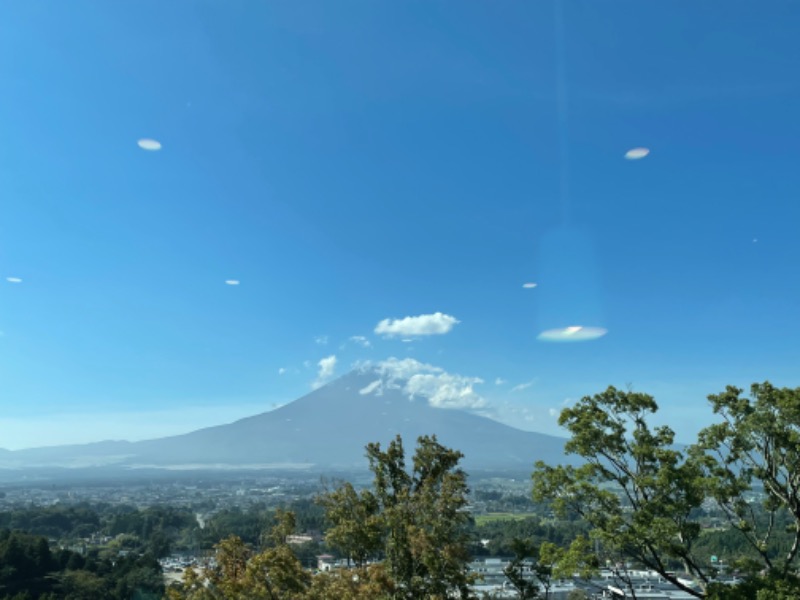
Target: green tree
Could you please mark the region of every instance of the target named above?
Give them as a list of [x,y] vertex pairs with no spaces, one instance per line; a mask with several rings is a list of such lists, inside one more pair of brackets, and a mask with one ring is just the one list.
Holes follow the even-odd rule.
[[[800,389],[777,388],[767,382],[751,386],[750,398],[743,397],[743,390],[730,386],[722,394],[708,396],[714,411],[723,420],[703,430],[694,451],[706,469],[709,492],[715,499],[733,529],[737,531],[760,559],[758,568],[785,575],[796,569],[800,540]],[[763,511],[756,511],[749,493],[755,485],[764,491]],[[774,552],[775,538],[784,533],[790,533],[789,546],[781,556]],[[782,516],[791,523],[782,532],[776,530]]]
[[295,521],[293,513],[281,510],[276,512],[274,525],[266,537],[273,546],[257,554],[239,536],[230,536],[216,545],[216,568],[206,569],[201,575],[192,569],[185,571],[183,582],[167,590],[167,597],[172,600],[299,600],[304,597],[311,583],[311,578],[286,542],[286,538],[293,533]]
[[384,452],[377,442],[367,445],[367,455],[374,478],[374,492],[382,517],[384,532],[384,551],[387,570],[395,584],[394,598],[445,598],[455,595],[462,598],[472,597],[468,585],[474,581],[468,570],[468,528],[470,517],[466,507],[468,503],[468,490],[465,473],[458,465],[464,454],[440,445],[435,436],[423,436],[418,439],[411,472],[407,472],[402,440],[399,434],[388,446]]
[[335,490],[319,497],[319,502],[325,509],[326,518],[330,525],[326,532],[325,540],[327,544],[341,552],[358,567],[364,566],[369,558],[374,557],[381,548],[382,524],[377,497],[370,490],[364,490],[360,493],[347,481]]
[[[767,383],[752,385],[748,399],[739,388],[728,387],[724,393],[708,396],[712,409],[722,420],[701,431],[696,444],[682,451],[675,447],[672,430],[665,426],[652,428],[646,422],[658,408],[652,396],[609,388],[601,394],[589,396],[562,412],[559,422],[572,433],[565,450],[582,458],[582,466],[547,466],[539,461],[533,474],[533,499],[550,502],[557,515],[577,514],[586,520],[606,559],[631,560],[654,571],[697,598],[749,598],[758,599],[798,597],[797,563],[800,550],[800,389],[777,388]],[[715,567],[699,557],[709,555],[699,551],[701,504],[713,498],[732,529],[717,537],[731,548],[744,546],[748,550],[737,558],[750,574],[746,581],[735,587],[714,584]],[[699,583],[699,589],[679,581],[673,570],[679,566]],[[756,503],[757,492],[763,489],[763,502]],[[739,541],[730,540],[730,532],[737,534]]]
[[298,600],[304,597],[305,593],[311,582],[310,574],[305,571],[297,558],[287,545],[280,545],[269,549],[255,556],[248,562],[245,574],[245,585],[246,593],[241,596],[241,600]]
[[66,600],[95,600],[99,598],[109,598],[108,587],[108,583],[102,576],[83,570],[77,571],[70,571],[65,574],[62,584],[62,597]]
[[332,524],[327,540],[362,567],[371,556],[383,554],[385,575],[392,583],[384,588],[392,599],[471,597],[469,585],[474,579],[468,569],[470,516],[467,510],[468,490],[465,473],[458,465],[463,456],[460,452],[441,446],[435,436],[422,436],[418,440],[410,471],[406,465],[406,458],[401,437],[397,436],[384,451],[378,443],[367,444],[366,453],[374,478],[372,490],[359,493],[348,483],[320,497],[319,502],[326,508],[326,518]]
[[247,591],[245,577],[248,562],[253,554],[251,549],[237,536],[230,536],[216,545],[216,568],[207,570],[206,576],[214,589],[219,590],[223,598],[232,599],[241,597]]
[[516,591],[518,599],[523,600],[539,598],[539,585],[533,576],[536,550],[535,546],[532,542],[520,539],[514,539],[512,543],[513,556],[503,571],[511,586]]
[[550,500],[557,515],[576,513],[589,523],[593,535],[610,555],[619,554],[656,571],[680,589],[696,597],[703,597],[705,593],[681,582],[673,570],[679,564],[705,586],[711,580],[704,563],[692,550],[700,534],[700,525],[692,515],[705,499],[703,472],[695,461],[689,461],[674,445],[674,433],[666,426],[650,428],[646,419],[658,409],[652,396],[609,387],[604,393],[582,398],[575,406],[562,411],[558,422],[572,433],[565,450],[584,459],[582,466],[550,466],[538,461],[533,476],[533,497],[535,501]]
[[306,596],[306,600],[328,600],[344,598],[351,600],[384,600],[392,598],[395,591],[394,585],[383,564],[374,564],[367,567],[344,570],[336,570],[316,575]]

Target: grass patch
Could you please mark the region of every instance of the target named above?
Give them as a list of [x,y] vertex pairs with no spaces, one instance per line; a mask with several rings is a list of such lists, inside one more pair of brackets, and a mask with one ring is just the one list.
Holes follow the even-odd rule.
[[490,513],[475,515],[474,518],[477,526],[496,521],[518,521],[538,516],[532,512],[522,513],[500,512],[495,513]]

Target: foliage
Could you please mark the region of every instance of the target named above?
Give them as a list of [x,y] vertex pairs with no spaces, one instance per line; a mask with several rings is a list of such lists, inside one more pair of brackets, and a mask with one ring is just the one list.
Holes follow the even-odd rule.
[[657,572],[687,593],[696,594],[694,589],[682,583],[672,572],[675,564],[682,564],[685,570],[707,584],[709,580],[702,561],[693,551],[693,546],[700,534],[700,527],[691,513],[701,505],[705,497],[702,473],[696,463],[685,460],[681,452],[675,449],[673,431],[665,426],[650,429],[646,418],[658,409],[654,399],[646,394],[621,391],[610,386],[605,392],[583,399],[573,407],[563,411],[558,422],[573,434],[566,446],[566,451],[578,455],[586,461],[579,467],[564,466],[550,467],[538,461],[533,477],[535,500],[550,499],[557,514],[576,512],[591,525],[593,535],[609,550],[618,552]]
[[775,576],[764,576],[754,575],[737,585],[711,584],[708,595],[709,600],[795,600],[800,597],[800,581],[795,577]]
[[304,598],[311,582],[311,578],[286,542],[287,537],[293,533],[296,519],[291,512],[277,511],[272,529],[265,537],[273,546],[257,554],[239,536],[230,536],[216,545],[216,566],[199,573],[193,569],[187,569],[182,583],[169,589],[166,596],[171,600],[293,600]]
[[435,437],[419,437],[410,474],[406,469],[402,439],[398,435],[383,452],[377,443],[367,445],[367,454],[374,477],[374,492],[379,504],[384,526],[384,552],[387,569],[396,587],[394,598],[445,598],[454,593],[466,599],[470,594],[468,587],[472,580],[467,567],[469,559],[467,526],[469,522],[466,475],[457,465],[464,455],[439,444]]
[[497,518],[485,520],[476,517],[476,522],[472,530],[472,537],[479,540],[488,540],[488,544],[484,554],[506,557],[514,554],[513,546],[516,540],[521,538],[530,542],[537,547],[544,542],[550,542],[560,546],[567,546],[580,535],[588,535],[589,529],[584,521],[571,519],[558,520],[552,519],[544,520],[538,517],[526,517],[518,519],[512,517],[502,519]]
[[[648,420],[658,409],[652,396],[609,387],[604,393],[585,397],[573,407],[564,410],[558,422],[572,433],[565,450],[584,459],[582,466],[549,466],[538,462],[533,475],[533,499],[550,502],[557,516],[578,515],[586,521],[605,558],[613,562],[632,560],[634,564],[650,568],[686,592],[698,598],[766,598],[797,597],[796,565],[800,542],[800,390],[780,389],[766,383],[751,386],[751,399],[742,398],[742,390],[729,386],[724,393],[708,397],[714,410],[723,420],[702,431],[696,444],[682,451],[675,446],[673,431],[667,427],[649,427]],[[738,554],[740,568],[745,568],[751,577],[735,587],[715,583],[717,568],[708,561],[709,542],[715,540],[748,551]],[[714,538],[701,534],[700,518],[706,500],[713,500],[733,529]],[[676,567],[699,584],[698,588],[679,580]],[[765,491],[761,506],[754,501],[760,487]],[[740,537],[734,543],[729,539],[731,531]]]
[[[532,543],[516,538],[512,546],[514,553],[513,557],[504,570],[505,575],[520,600],[527,600],[539,597],[539,585],[533,575],[537,565],[535,560],[536,548]],[[542,574],[549,579],[549,574]]]
[[34,598],[62,598],[68,600],[92,600],[98,598],[111,600],[161,598],[164,592],[161,569],[155,558],[150,555],[101,560],[86,560],[78,554],[64,549],[54,555],[49,546],[47,539],[25,533],[2,530],[0,534],[0,599],[29,597]]
[[382,521],[377,497],[369,490],[357,492],[349,482],[345,482],[340,487],[319,497],[319,503],[324,507],[326,518],[330,524],[326,532],[325,540],[328,545],[338,550],[358,567],[366,565],[367,560],[376,556],[381,549],[382,533]]
[[392,598],[395,591],[395,587],[384,566],[380,564],[374,564],[366,567],[358,567],[346,570],[337,570],[316,575],[306,597],[309,600],[328,600],[336,598],[346,598],[350,600],[382,600]]
[[370,557],[380,555],[383,559],[385,584],[378,587],[395,599],[470,597],[469,584],[474,580],[468,569],[471,518],[466,509],[468,503],[466,475],[458,466],[463,454],[440,445],[435,437],[422,436],[418,440],[410,471],[406,468],[405,453],[401,437],[397,436],[384,451],[378,443],[368,444],[366,451],[374,478],[372,490],[358,492],[348,483],[320,497],[319,501],[326,511],[326,518],[331,525],[326,540],[362,568]]
[[99,512],[86,504],[71,506],[57,506],[20,508],[0,513],[0,529],[17,530],[52,538],[75,537],[84,537],[99,530],[101,525]]
[[[722,393],[708,397],[715,412],[723,421],[701,431],[695,454],[708,472],[709,491],[723,511],[731,527],[737,531],[758,556],[761,566],[784,575],[795,567],[800,546],[800,389],[776,388],[767,382],[751,385],[751,399],[743,397],[743,390],[730,386]],[[756,484],[766,495],[761,507],[768,518],[760,519],[748,495]],[[782,533],[791,535],[790,544],[780,556],[774,555],[775,538]],[[780,516],[789,518],[782,531],[778,530]]]

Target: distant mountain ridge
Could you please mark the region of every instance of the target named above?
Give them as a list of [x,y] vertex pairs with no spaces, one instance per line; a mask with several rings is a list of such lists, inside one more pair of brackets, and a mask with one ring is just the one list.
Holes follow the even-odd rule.
[[480,415],[456,408],[438,408],[422,395],[410,395],[403,379],[393,378],[374,368],[364,368],[352,372],[280,408],[231,423],[198,430],[186,434],[137,442],[113,441],[0,452],[0,469],[22,469],[36,467],[88,468],[113,466],[127,470],[148,468],[167,469],[247,469],[258,468],[328,470],[366,469],[365,447],[368,442],[387,443],[400,433],[408,450],[412,449],[419,435],[435,434],[441,443],[464,452],[464,468],[484,470],[530,470],[535,461],[564,462],[563,438],[516,429]]

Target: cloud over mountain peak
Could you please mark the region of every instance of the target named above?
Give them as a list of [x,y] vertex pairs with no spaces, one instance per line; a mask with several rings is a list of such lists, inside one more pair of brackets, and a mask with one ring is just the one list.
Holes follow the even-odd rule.
[[474,390],[474,386],[484,382],[480,378],[448,373],[444,369],[409,358],[400,359],[393,357],[377,363],[364,363],[360,369],[374,371],[378,378],[360,390],[360,394],[381,396],[386,389],[399,389],[412,400],[419,397],[425,399],[429,405],[438,408],[463,409],[477,409],[486,406],[486,401]]

